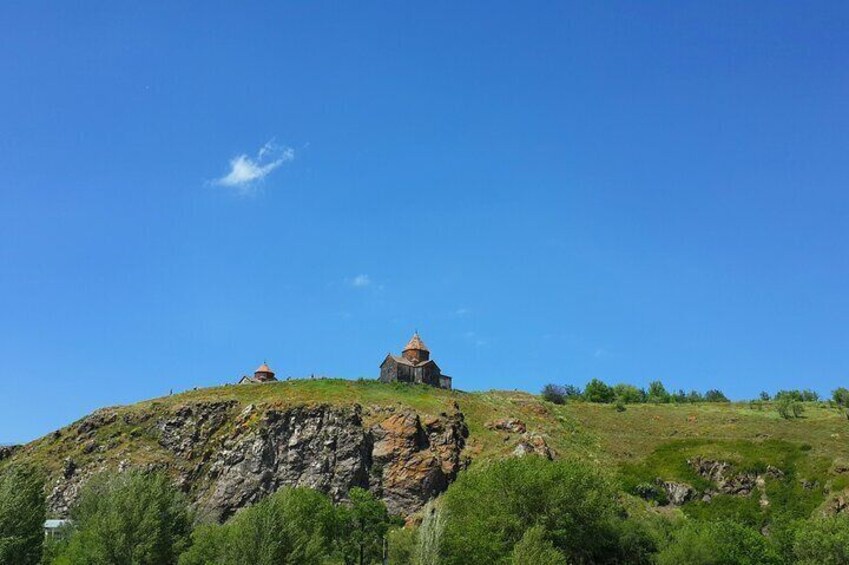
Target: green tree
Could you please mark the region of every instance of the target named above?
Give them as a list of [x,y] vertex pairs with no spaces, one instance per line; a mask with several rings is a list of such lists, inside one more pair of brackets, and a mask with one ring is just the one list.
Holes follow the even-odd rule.
[[711,389],[706,392],[703,399],[707,402],[730,402],[728,398],[721,391],[717,389]]
[[564,404],[566,399],[565,391],[564,388],[558,385],[550,384],[546,384],[541,391],[542,398],[547,401],[556,404]]
[[796,560],[801,565],[841,565],[849,563],[849,518],[845,515],[837,515],[829,517],[811,519],[800,523],[795,534],[795,540],[793,548]]
[[390,525],[390,520],[386,507],[383,502],[377,499],[368,491],[358,487],[349,490],[350,505],[340,506],[337,511],[337,530],[336,535],[338,552],[346,565],[361,565],[381,561],[383,552],[383,542]]
[[703,402],[704,398],[701,393],[695,390],[691,390],[687,396],[687,401],[691,403],[696,403]]
[[71,514],[75,526],[67,545],[57,558],[56,563],[64,565],[115,565],[119,564],[146,565],[164,565],[176,563],[179,555],[188,544],[192,520],[186,500],[173,486],[164,474],[132,471],[118,474],[104,474],[94,478],[87,484]]
[[192,547],[180,557],[180,565],[204,565],[212,563],[231,565],[266,565],[289,564],[318,565],[330,558],[333,550],[332,544],[336,516],[334,506],[327,496],[316,490],[305,488],[283,488],[260,502],[241,511],[224,525],[207,525],[198,527],[194,533]]
[[671,542],[657,555],[656,564],[661,565],[777,565],[782,562],[777,553],[766,538],[754,529],[731,521],[703,521],[693,520],[686,523],[674,533]]
[[670,403],[671,397],[661,381],[652,381],[649,385],[647,398],[648,402],[657,403]]
[[535,526],[528,529],[514,547],[511,556],[511,565],[526,565],[530,564],[539,565],[567,565],[566,559],[562,553],[560,553],[548,539],[544,528],[540,526]]
[[840,387],[832,392],[832,399],[838,406],[845,407],[849,406],[849,389],[842,387]]
[[531,456],[492,462],[462,473],[443,495],[442,509],[446,517],[441,553],[444,563],[461,565],[492,564],[508,559],[528,528],[539,526],[547,532],[549,541],[572,563],[607,563],[625,560],[620,539],[621,509],[614,486],[597,467],[581,461],[551,461]]
[[614,394],[616,401],[628,404],[631,404],[645,402],[645,395],[643,391],[635,386],[623,383],[619,383],[613,387]]
[[0,564],[35,565],[41,561],[44,536],[43,526],[46,516],[46,504],[43,489],[43,480],[39,473],[29,466],[15,465],[0,473]]
[[599,379],[593,378],[586,386],[584,390],[584,399],[589,402],[606,403],[610,403],[614,401],[615,395],[613,388],[612,388]]

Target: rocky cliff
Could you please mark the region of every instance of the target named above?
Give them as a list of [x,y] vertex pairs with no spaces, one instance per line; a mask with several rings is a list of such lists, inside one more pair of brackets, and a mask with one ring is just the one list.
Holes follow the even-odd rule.
[[[66,457],[59,477],[55,479],[49,498],[50,510],[60,516],[66,514],[84,482],[94,474],[117,464],[119,470],[135,467],[166,469],[195,501],[201,514],[220,520],[284,486],[304,486],[319,489],[340,501],[352,487],[365,487],[384,500],[391,513],[407,515],[416,511],[429,499],[444,491],[464,465],[463,451],[469,431],[458,405],[434,416],[423,416],[410,409],[379,406],[313,404],[278,408],[243,406],[234,401],[184,403],[164,411],[138,411],[102,410],[53,435],[50,440],[77,454]],[[118,441],[117,433],[137,436],[136,449],[120,460],[122,442]]]

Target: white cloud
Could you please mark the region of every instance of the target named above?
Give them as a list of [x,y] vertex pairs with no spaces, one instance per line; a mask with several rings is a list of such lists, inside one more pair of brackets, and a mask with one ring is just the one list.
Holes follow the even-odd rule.
[[226,175],[213,182],[218,185],[237,189],[242,192],[248,192],[260,181],[284,163],[293,160],[295,155],[293,148],[277,146],[273,141],[269,141],[259,150],[255,158],[242,154],[230,160],[230,172]]
[[368,274],[361,274],[354,277],[351,281],[351,285],[355,287],[366,287],[371,285],[372,281]]

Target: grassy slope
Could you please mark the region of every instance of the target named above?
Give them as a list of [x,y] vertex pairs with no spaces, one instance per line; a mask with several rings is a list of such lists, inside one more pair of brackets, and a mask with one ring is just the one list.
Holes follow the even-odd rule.
[[[755,520],[755,514],[762,518],[781,505],[800,515],[809,512],[824,500],[827,489],[840,490],[849,484],[840,468],[849,458],[849,421],[837,410],[809,403],[803,419],[784,420],[767,404],[760,410],[741,404],[661,405],[631,405],[620,413],[613,406],[574,402],[561,407],[540,401],[537,396],[519,392],[495,391],[469,393],[439,390],[424,386],[388,385],[373,381],[305,380],[260,385],[207,388],[113,409],[120,415],[114,423],[98,431],[97,442],[110,446],[106,453],[85,454],[70,427],[29,444],[18,458],[33,460],[55,475],[68,455],[82,464],[95,457],[117,462],[120,458],[142,463],[168,460],[171,456],[157,444],[153,421],[181,405],[198,401],[236,400],[242,405],[254,404],[260,408],[315,403],[407,406],[426,416],[450,410],[455,400],[462,409],[471,432],[466,452],[477,462],[509,455],[516,445],[517,436],[487,429],[485,424],[499,418],[518,418],[525,421],[530,431],[540,432],[559,455],[573,455],[598,461],[620,472],[625,489],[659,478],[685,481],[698,487],[708,486],[685,464],[688,457],[699,456],[731,461],[741,470],[761,470],[772,464],[789,473],[786,482],[769,481],[768,488],[773,507],[760,511],[756,499],[718,498],[707,509],[703,503],[692,503],[684,510],[690,513],[725,512]],[[815,488],[802,489],[801,478],[817,484]]]

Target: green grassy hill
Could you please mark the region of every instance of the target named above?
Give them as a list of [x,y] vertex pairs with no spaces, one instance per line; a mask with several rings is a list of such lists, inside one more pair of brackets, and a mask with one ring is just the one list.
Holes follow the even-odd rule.
[[[82,467],[95,459],[105,466],[126,460],[135,464],[172,463],[173,455],[158,445],[155,432],[149,424],[185,405],[198,402],[236,401],[238,410],[251,405],[262,410],[300,405],[351,405],[409,408],[424,416],[441,414],[457,403],[470,430],[464,454],[475,464],[512,455],[523,434],[493,428],[490,424],[502,419],[519,419],[531,433],[540,435],[558,457],[576,457],[592,460],[618,477],[625,492],[634,493],[660,479],[686,483],[701,492],[712,488],[709,480],[687,463],[696,457],[729,463],[734,473],[763,474],[770,466],[780,470],[781,476],[768,476],[762,491],[741,495],[716,493],[709,502],[697,497],[683,505],[682,511],[691,514],[725,514],[760,523],[779,510],[798,516],[810,514],[846,488],[849,478],[849,422],[842,412],[823,403],[807,403],[803,418],[783,420],[769,402],[756,405],[733,403],[630,405],[622,412],[612,405],[577,402],[555,405],[528,393],[501,391],[476,392],[446,391],[423,386],[342,380],[302,380],[258,385],[227,386],[197,390],[108,410],[116,417],[96,429],[95,443],[106,447],[96,450],[73,439],[80,421],[23,447],[11,460],[35,462],[53,477],[61,473],[67,457]],[[762,492],[768,496],[769,504],[761,503]]]

